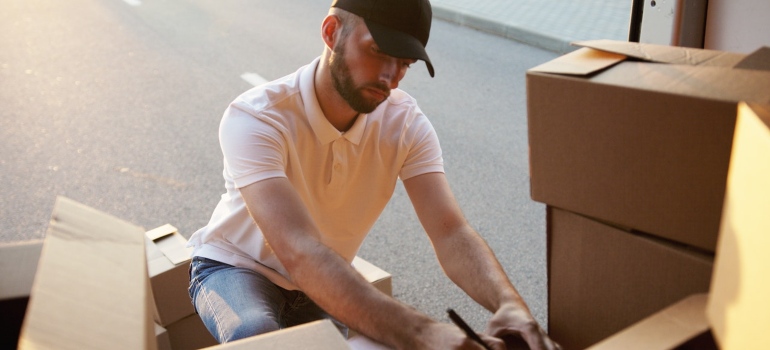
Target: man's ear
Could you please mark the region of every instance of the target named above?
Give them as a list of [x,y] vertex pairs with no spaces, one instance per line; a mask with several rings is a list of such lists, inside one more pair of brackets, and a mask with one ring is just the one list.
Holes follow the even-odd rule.
[[324,18],[322,25],[322,39],[327,47],[331,50],[333,49],[335,44],[338,37],[338,32],[342,29],[342,25],[341,21],[339,17],[335,15],[329,15]]

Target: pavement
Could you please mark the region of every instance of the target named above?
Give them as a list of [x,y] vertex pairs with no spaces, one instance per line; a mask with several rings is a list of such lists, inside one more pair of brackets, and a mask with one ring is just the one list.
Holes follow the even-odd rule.
[[466,26],[557,53],[565,53],[576,49],[569,45],[571,41],[600,39],[627,40],[631,13],[632,0],[431,0],[434,17]]

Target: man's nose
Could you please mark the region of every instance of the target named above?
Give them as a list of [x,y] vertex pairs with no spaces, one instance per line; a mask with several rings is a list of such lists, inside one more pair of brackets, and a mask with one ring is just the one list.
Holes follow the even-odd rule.
[[380,82],[384,83],[391,89],[397,89],[400,79],[400,70],[399,63],[398,59],[394,58],[388,58],[383,64],[380,74]]

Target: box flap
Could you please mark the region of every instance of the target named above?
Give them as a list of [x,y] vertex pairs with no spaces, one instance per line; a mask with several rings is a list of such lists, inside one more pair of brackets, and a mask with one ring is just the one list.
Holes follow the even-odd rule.
[[690,65],[713,65],[729,67],[733,65],[745,55],[713,50],[709,50],[651,44],[609,40],[593,40],[589,41],[581,41],[573,42],[572,45],[583,47],[587,47],[607,52],[619,54],[650,62]]
[[153,330],[144,244],[144,230],[136,226],[63,197],[58,197],[46,235],[19,343],[19,349],[155,349],[156,345]]
[[530,69],[529,72],[537,72],[559,74],[583,76],[605,69],[618,63],[624,60],[626,56],[614,53],[586,48],[582,48]]
[[671,349],[707,331],[709,326],[706,320],[705,311],[708,294],[697,294],[688,297],[674,304],[590,347],[589,350],[602,350],[619,349],[630,350]]
[[168,235],[170,235],[178,231],[177,228],[169,224],[164,225],[153,229],[146,232],[146,236],[150,239],[154,241]]
[[722,349],[753,349],[758,344],[770,344],[770,333],[766,330],[770,320],[770,297],[770,281],[767,277],[770,270],[770,256],[767,251],[770,246],[770,216],[770,186],[767,181],[770,177],[770,105],[752,105],[741,103],[739,107],[720,230],[715,264],[707,313],[715,337]]
[[0,244],[0,276],[2,276],[2,283],[0,283],[0,300],[16,298],[29,296],[38,264],[43,243],[43,240],[31,240],[22,242],[6,243]]
[[169,224],[167,224],[146,232],[146,236],[154,242],[156,247],[162,252],[164,256],[170,260],[175,265],[185,262],[190,259],[193,248],[191,247],[186,247],[187,241],[182,235],[177,232],[177,228]]

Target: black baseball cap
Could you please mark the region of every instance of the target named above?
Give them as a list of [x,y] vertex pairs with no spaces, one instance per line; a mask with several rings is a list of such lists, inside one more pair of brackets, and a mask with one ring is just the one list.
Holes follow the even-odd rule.
[[432,11],[429,0],[333,0],[331,7],[342,9],[363,18],[365,23],[373,38],[381,50],[391,56],[400,58],[419,59],[425,62],[431,77],[434,77],[434,70],[425,48],[429,38],[432,16]]

